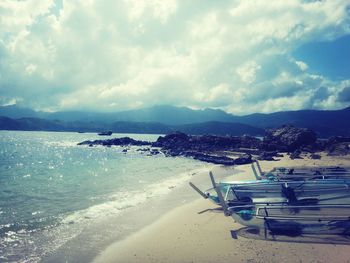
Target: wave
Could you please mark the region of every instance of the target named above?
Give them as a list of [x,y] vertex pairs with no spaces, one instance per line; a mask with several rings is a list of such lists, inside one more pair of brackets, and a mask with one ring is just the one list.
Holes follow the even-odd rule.
[[137,189],[130,191],[117,191],[119,192],[109,196],[107,201],[97,205],[92,206],[86,209],[78,211],[68,215],[62,220],[61,224],[66,224],[81,223],[93,219],[97,219],[100,217],[104,217],[118,214],[125,209],[139,205],[151,199],[163,196],[169,193],[174,189],[188,181],[193,175],[198,173],[204,170],[203,168],[199,169],[193,170],[185,172],[171,178],[159,181],[146,186],[141,189]]

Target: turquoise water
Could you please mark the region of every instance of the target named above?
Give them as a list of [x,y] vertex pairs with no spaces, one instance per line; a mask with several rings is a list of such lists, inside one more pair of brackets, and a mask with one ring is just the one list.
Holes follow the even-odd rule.
[[[79,141],[102,138],[94,134],[43,132],[20,132],[0,131],[0,262],[14,261],[37,262],[47,253],[51,253],[81,232],[87,221],[90,223],[99,218],[117,214],[126,209],[139,205],[152,198],[156,198],[170,192],[172,187],[183,181],[187,180],[191,171],[203,167],[202,163],[190,159],[178,158],[167,158],[162,155],[152,156],[137,151],[138,147],[131,147],[126,154],[122,152],[123,147],[98,147],[76,146]],[[137,139],[153,141],[157,139],[157,135],[134,135],[116,134],[111,137],[120,137],[127,136]]]

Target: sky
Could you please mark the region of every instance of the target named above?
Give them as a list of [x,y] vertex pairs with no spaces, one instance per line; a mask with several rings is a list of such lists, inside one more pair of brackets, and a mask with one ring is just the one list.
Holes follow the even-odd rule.
[[299,0],[224,0],[218,1],[204,0],[43,0],[0,0],[0,105],[16,105],[47,111],[79,110],[100,111],[116,111],[162,105],[186,106],[194,109],[213,108],[240,115],[256,112],[269,112],[304,109],[338,109],[350,106],[350,2],[346,0],[313,1]]

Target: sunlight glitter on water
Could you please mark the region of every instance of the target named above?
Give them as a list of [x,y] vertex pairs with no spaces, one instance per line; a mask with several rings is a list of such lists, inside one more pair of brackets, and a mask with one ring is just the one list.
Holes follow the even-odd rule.
[[[122,153],[123,147],[93,147],[77,146],[78,142],[88,139],[94,139],[94,134],[38,132],[12,132],[0,131],[0,138],[0,183],[2,187],[0,191],[0,253],[3,257],[0,261],[21,261],[36,262],[44,255],[53,251],[80,233],[83,229],[101,218],[111,215],[115,215],[126,209],[139,205],[150,199],[165,195],[174,187],[189,179],[189,171],[200,168],[202,164],[193,160],[181,158],[167,158],[161,155],[150,157],[142,154],[132,147],[127,154]],[[136,139],[149,140],[154,140],[156,136],[138,135]],[[126,135],[115,135],[121,137]]]

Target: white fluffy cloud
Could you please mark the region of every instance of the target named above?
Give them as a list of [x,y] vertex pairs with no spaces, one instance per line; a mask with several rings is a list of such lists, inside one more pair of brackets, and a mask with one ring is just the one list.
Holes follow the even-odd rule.
[[303,44],[315,41],[330,41],[350,33],[349,4],[346,0],[312,1],[287,0],[281,1],[226,0],[219,3],[213,1],[147,0],[126,0],[122,1],[106,0],[64,0],[62,5],[54,1],[40,1],[28,0],[20,1],[2,0],[0,4],[0,101],[4,104],[15,101],[23,105],[39,109],[62,110],[70,109],[117,110],[161,104],[169,104],[201,108],[214,107],[241,114],[258,111],[267,112],[281,110],[307,108],[333,108],[345,106],[345,102],[337,99],[339,94],[345,87],[346,80],[332,80],[327,76],[316,75],[304,61],[293,58],[292,51]]

